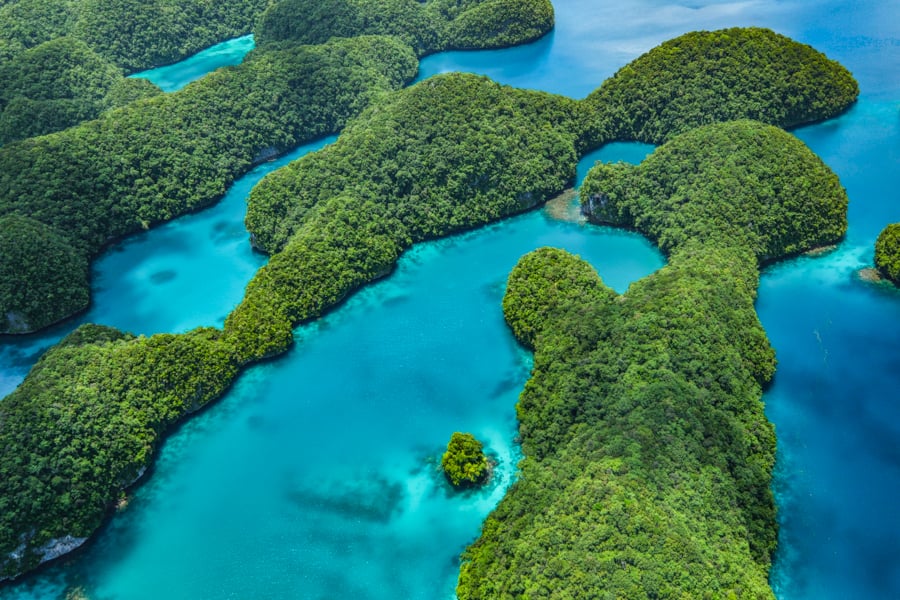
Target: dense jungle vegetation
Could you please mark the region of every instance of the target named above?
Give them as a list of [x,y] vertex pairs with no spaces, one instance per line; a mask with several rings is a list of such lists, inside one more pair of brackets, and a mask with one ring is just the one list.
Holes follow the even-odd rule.
[[590,138],[593,144],[605,139],[626,139],[658,144],[691,128],[714,122],[747,118],[786,128],[831,117],[846,109],[858,97],[858,84],[844,67],[812,48],[766,29],[754,28],[734,28],[688,33],[664,43],[625,66],[587,98]]
[[[418,64],[409,47],[393,38],[360,37],[305,47],[292,40],[255,51],[238,67],[219,71],[177,93],[154,98],[105,113],[98,119],[48,136],[0,147],[0,215],[16,212],[53,227],[55,236],[69,237],[75,250],[90,260],[110,241],[215,202],[231,182],[265,154],[277,153],[335,131],[381,92],[400,87],[414,77]],[[0,137],[6,116],[11,126],[32,116],[28,111],[82,118],[89,112],[123,105],[143,95],[152,95],[153,85],[122,79],[111,70],[101,77],[86,67],[61,66],[58,72],[47,71],[40,60],[10,62],[10,80],[17,83],[8,91],[18,116],[0,115]],[[86,306],[85,289],[57,289],[43,314],[25,309],[41,303],[36,294],[15,297],[21,304],[8,304],[14,297],[0,298],[0,332],[17,331],[37,330]],[[547,8],[529,3],[507,2],[510,12],[518,6],[520,19],[509,13],[505,22],[495,24],[495,36],[484,41],[488,45],[519,42],[539,33],[519,27]],[[460,13],[447,12],[442,23],[447,27],[461,19],[470,19],[481,3],[473,1]],[[92,53],[82,42],[59,40],[49,42],[61,55],[73,48],[84,53]],[[327,23],[317,25],[309,37],[328,39],[338,32]],[[80,84],[77,99],[59,100]],[[546,16],[542,33],[552,27],[552,10]],[[290,6],[312,10],[309,0]],[[440,48],[437,39],[434,46],[419,47],[427,53]],[[86,96],[93,97],[93,109],[84,106]],[[416,6],[402,5],[405,11],[421,10]],[[366,5],[371,11],[382,5],[377,2]],[[55,265],[49,264],[40,268],[51,273]],[[47,260],[40,253],[28,260]],[[54,280],[78,283],[58,275]],[[14,258],[0,255],[0,262]],[[46,87],[46,98],[38,95]]]
[[900,223],[895,223],[887,226],[879,235],[876,241],[875,250],[875,265],[881,275],[896,284],[900,286]]
[[470,433],[454,432],[442,457],[441,467],[445,476],[452,486],[456,488],[463,488],[475,486],[484,483],[490,475],[490,465],[488,459],[483,450],[483,445]]
[[[300,46],[254,55],[238,67],[218,71],[178,92],[154,97],[106,114],[100,119],[49,135],[0,147],[0,214],[19,213],[44,224],[58,236],[65,239],[88,261],[110,241],[212,203],[266,151],[281,151],[339,130],[350,116],[357,113],[381,92],[401,87],[416,74],[417,61],[408,47],[389,37],[362,37],[314,46]],[[0,331],[8,331],[10,312],[36,330],[67,314],[51,298],[85,297],[86,282],[66,280],[77,287],[58,288],[50,298],[39,296],[36,288],[17,304],[0,303]],[[40,251],[34,255],[0,254],[0,260],[14,270],[25,270],[22,261],[48,263],[39,268],[55,273],[64,267]],[[43,312],[25,307],[40,307],[42,297],[46,306]]]
[[[222,394],[239,369],[220,340],[221,330],[201,329],[182,335],[158,335],[138,338],[106,327],[85,324],[44,355],[23,384],[0,403],[0,449],[0,579],[37,565],[48,541],[64,536],[88,537],[99,525],[119,493],[146,469],[158,440],[175,421]],[[14,551],[21,553],[20,561],[8,557]]]
[[243,0],[239,2],[213,3],[194,0],[111,1],[85,0],[19,0],[0,5],[0,144],[60,130],[99,116],[104,110],[122,105],[123,100],[153,94],[155,85],[123,79],[125,74],[179,60],[212,44],[256,29],[256,36],[264,46],[325,43],[334,37],[354,37],[365,34],[394,35],[411,45],[420,56],[445,49],[503,47],[536,39],[553,28],[553,11],[549,0],[427,0],[330,0],[326,2],[307,0]]
[[[0,64],[0,144],[60,130],[83,121],[98,117],[105,110],[123,105],[135,99],[161,93],[157,87],[145,80],[125,79],[120,70],[93,51],[82,41],[67,37],[55,39],[23,52],[7,62]],[[126,90],[131,90],[132,94],[122,94]]]
[[780,129],[753,121],[741,120],[694,129],[661,146],[637,167],[622,163],[597,165],[586,178],[582,190],[583,209],[592,221],[637,229],[655,241],[666,254],[689,239],[701,240],[730,239],[753,251],[762,263],[830,243],[842,236],[846,229],[847,197],[837,177],[798,139]]
[[[25,541],[23,561],[7,561],[0,574],[11,574],[39,563],[42,544],[65,535],[84,535],[94,529],[136,468],[148,465],[155,442],[168,424],[194,407],[193,390],[207,402],[206,392],[221,391],[241,364],[285,350],[291,342],[293,325],[321,314],[354,289],[391,270],[401,251],[413,242],[470,228],[534,206],[561,190],[574,177],[576,161],[572,116],[574,101],[547,94],[506,88],[476,75],[448,75],[429,80],[387,97],[360,115],[336,143],[291,165],[311,185],[309,205],[300,200],[292,215],[293,234],[285,234],[284,248],[252,280],[243,303],[227,320],[225,331],[203,330],[181,336],[119,337],[114,345],[85,343],[47,354],[14,395],[15,403],[0,402],[0,474],[20,473],[0,480],[0,497],[13,506],[0,530],[0,556],[6,556]],[[67,475],[59,485],[79,486],[78,498],[92,499],[72,506],[46,485],[58,457],[70,454],[104,472],[93,479]],[[90,414],[90,421],[73,437],[71,420],[47,418],[40,436],[31,435],[28,413],[51,414],[62,396],[79,416]],[[106,414],[76,406],[82,393],[92,396],[84,401],[117,405]],[[276,177],[262,192],[274,206],[282,190]],[[103,382],[115,372],[117,384],[107,387]],[[145,373],[154,373],[153,386],[145,382]],[[159,408],[146,400],[159,395]],[[137,365],[152,364],[152,371],[138,369]],[[16,505],[27,497],[27,508]],[[61,472],[71,472],[68,461]],[[397,171],[398,159],[406,171]],[[102,445],[103,455],[93,456]]]
[[[3,324],[3,330],[14,333],[26,331],[35,323],[50,323],[58,321],[87,306],[89,299],[89,267],[87,258],[73,246],[70,240],[56,232],[53,228],[29,218],[13,213],[0,218],[0,280],[0,320]],[[43,260],[33,260],[34,256],[41,256]],[[10,307],[16,307],[15,311],[6,310]]]
[[[586,263],[558,249],[540,249],[523,258],[509,277],[503,312],[518,340],[535,350],[534,370],[517,406],[524,454],[520,478],[484,525],[481,538],[465,553],[457,594],[461,598],[772,598],[767,575],[776,541],[775,508],[770,486],[775,449],[774,433],[763,412],[760,387],[774,375],[774,355],[754,310],[759,263],[840,239],[846,228],[846,196],[833,174],[804,145],[779,129],[750,121],[711,125],[673,138],[637,167],[597,165],[590,171],[581,192],[593,219],[631,226],[654,239],[665,240],[670,264],[616,296]],[[767,225],[739,236],[735,231],[750,223]],[[766,187],[773,181],[779,186],[775,194]]]
[[10,0],[0,5],[0,64],[25,51],[50,41],[65,37],[81,41],[111,64],[128,73],[177,61],[218,42],[251,32],[252,26],[273,0],[238,0],[227,2],[208,2],[201,0]]
[[[416,71],[413,50],[396,40],[365,38],[296,48],[275,41],[240,67],[219,72],[177,94],[143,100],[79,127],[0,148],[0,214],[28,220],[35,233],[75,250],[41,266],[61,277],[65,260],[76,266],[110,238],[212,201],[261,152],[299,142],[288,105],[308,116],[313,127],[340,126],[349,116],[341,110],[372,104],[351,121],[337,142],[267,177],[252,193],[246,222],[258,246],[273,254],[248,287],[243,303],[227,319],[224,331],[203,329],[178,336],[136,337],[102,328],[83,327],[42,359],[19,389],[0,405],[0,578],[28,570],[41,561],[42,545],[66,535],[89,536],[126,485],[150,462],[153,449],[172,422],[218,395],[243,365],[288,349],[295,324],[316,318],[358,287],[390,272],[400,253],[414,243],[474,227],[535,206],[572,184],[578,154],[602,138],[584,128],[597,106],[543,93],[512,89],[469,74],[440,76],[390,94]],[[687,419],[708,429],[667,429],[675,454],[659,457],[668,466],[701,447],[686,467],[704,465],[698,478],[683,476],[697,507],[673,490],[672,511],[680,520],[672,538],[634,538],[646,557],[642,578],[670,585],[682,559],[653,557],[649,549],[705,553],[724,590],[737,580],[758,590],[775,534],[768,485],[771,431],[758,408],[759,385],[771,375],[772,356],[751,306],[756,281],[755,247],[735,246],[677,235],[678,221],[656,216],[671,239],[671,268],[644,281],[631,306],[647,305],[619,335],[635,336],[631,355],[644,361],[633,373],[617,355],[609,368],[628,371],[625,384],[647,396],[626,396],[622,408],[643,402],[654,410],[670,389],[699,390]],[[498,585],[526,585],[535,590],[578,590],[595,564],[628,566],[631,555],[592,554],[566,510],[581,506],[581,476],[603,478],[632,495],[608,506],[627,535],[629,518],[664,525],[665,503],[646,503],[671,474],[647,464],[655,487],[641,482],[642,440],[657,433],[645,428],[625,433],[630,454],[617,463],[597,462],[600,439],[589,436],[569,454],[560,449],[576,431],[592,431],[583,416],[596,414],[604,387],[570,377],[572,387],[542,403],[553,415],[522,410],[524,448],[530,455],[522,473],[538,487],[520,482],[488,523],[461,576],[461,597],[476,597],[496,571]],[[569,344],[568,324],[581,323],[580,339],[599,339],[603,318],[566,321],[509,316],[510,321],[543,360],[542,340],[553,335]],[[607,300],[603,290],[582,268],[559,267],[574,274],[575,295],[601,298],[583,311],[624,310],[628,302]],[[800,201],[770,218],[799,250],[805,245],[780,218],[803,228],[809,203]],[[729,135],[768,147],[769,129],[745,122]],[[611,186],[589,192],[613,206],[644,206]],[[680,184],[702,192],[728,170],[713,166],[697,171],[708,179]],[[536,298],[564,308],[570,302],[555,295],[555,289],[535,282]],[[138,191],[133,200],[107,192],[124,180]],[[527,543],[503,537],[507,524],[536,538]],[[538,531],[524,526],[551,517],[550,501],[561,518]],[[706,506],[700,498],[734,498],[735,506]],[[536,372],[529,388],[557,385]],[[677,374],[658,382],[657,363]],[[782,249],[779,244],[759,236],[759,248]],[[734,199],[754,207],[752,189]],[[673,561],[670,565],[653,575],[654,560]],[[730,176],[741,182],[743,164],[735,164]],[[677,144],[671,155],[692,165]],[[622,168],[607,178],[610,184],[627,175]],[[720,559],[701,547],[724,548]],[[646,506],[648,513],[632,514],[631,506]],[[752,455],[749,465],[727,461]],[[521,571],[502,562],[513,555]],[[698,195],[703,204],[713,199],[712,191]],[[693,207],[696,215],[712,215],[715,211]],[[566,560],[552,560],[566,544]],[[634,478],[612,479],[633,468]],[[752,171],[765,177],[770,166]],[[37,190],[55,184],[44,197]]]
[[247,33],[272,0],[241,0],[237,2],[213,3],[196,0],[61,0],[15,0],[0,5],[0,144],[56,131],[99,116],[103,111],[123,105],[128,101],[160,91],[147,81],[124,79],[128,73],[177,61],[217,42]]
[[549,0],[326,0],[312,4],[309,0],[282,0],[265,11],[255,31],[256,41],[261,46],[286,42],[321,43],[334,36],[349,37],[366,34],[395,35],[413,47],[419,56],[450,49],[496,48],[519,44],[537,39],[552,29],[554,22],[553,8]]

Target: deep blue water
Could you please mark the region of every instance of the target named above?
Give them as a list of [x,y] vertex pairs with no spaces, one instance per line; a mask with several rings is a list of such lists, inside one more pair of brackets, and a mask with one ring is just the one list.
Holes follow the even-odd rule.
[[184,60],[177,63],[148,70],[133,74],[129,77],[147,79],[158,86],[165,92],[171,92],[179,90],[188,84],[221,67],[240,64],[243,60],[245,55],[255,47],[255,42],[252,35],[247,35],[222,42],[210,47]]
[[774,386],[767,395],[767,415],[775,424],[780,446],[774,487],[780,508],[781,532],[779,554],[771,582],[784,598],[900,598],[900,515],[897,506],[900,489],[900,290],[859,282],[856,272],[872,263],[874,240],[886,223],[900,221],[900,123],[897,102],[878,102],[864,96],[857,106],[838,120],[795,132],[837,172],[851,197],[847,240],[831,255],[815,259],[801,258],[767,270],[761,281],[758,313],[778,354],[779,364]]
[[[395,275],[367,289],[317,324],[298,330],[298,348],[279,360],[250,370],[223,400],[184,427],[165,444],[154,474],[85,554],[0,593],[3,598],[52,598],[81,585],[88,598],[184,597],[438,598],[452,595],[459,551],[477,535],[480,522],[501,495],[516,457],[514,402],[528,374],[529,359],[506,332],[499,306],[506,274],[521,254],[540,245],[563,246],[586,257],[617,290],[662,264],[646,242],[630,234],[549,220],[543,212],[534,212],[464,236],[421,246],[404,256]],[[742,25],[764,25],[813,45],[847,65],[861,81],[861,101],[841,118],[795,132],[839,174],[851,198],[848,239],[830,256],[794,259],[765,271],[757,308],[780,360],[775,382],[764,398],[780,444],[775,486],[782,535],[771,580],[779,598],[900,598],[900,511],[900,406],[900,293],[857,281],[855,271],[870,263],[874,239],[884,225],[900,218],[900,4],[874,0],[849,3],[770,0],[612,3],[593,0],[555,0],[558,27],[552,35],[526,47],[504,51],[449,53],[424,59],[422,75],[454,69],[485,73],[503,83],[583,97],[620,66],[661,41],[690,30]],[[130,328],[148,333],[216,323],[240,297],[240,293],[212,309],[219,293],[205,291],[207,281],[247,250],[245,240],[228,250],[200,244],[215,228],[191,230],[190,219],[215,219],[221,206],[166,226],[184,229],[178,243],[166,239],[163,227],[126,244],[122,254],[154,260],[179,244],[199,262],[197,272],[181,271],[182,261],[148,267],[141,278],[116,289],[141,267],[121,265],[98,283],[110,293],[110,310],[90,317],[108,323],[117,310],[140,304]],[[496,485],[472,496],[449,496],[433,468],[443,445],[454,430],[473,431],[501,460]],[[590,158],[639,160],[648,148],[616,144]],[[184,280],[200,292],[194,297],[174,295],[168,287]],[[139,323],[171,311],[169,321]],[[223,267],[204,263],[221,253]]]

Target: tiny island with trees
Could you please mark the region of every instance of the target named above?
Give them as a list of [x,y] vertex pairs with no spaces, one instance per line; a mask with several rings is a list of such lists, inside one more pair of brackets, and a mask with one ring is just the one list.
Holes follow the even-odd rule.
[[[146,337],[84,324],[43,356],[16,392],[0,401],[0,580],[17,576],[80,545],[105,521],[123,490],[143,474],[171,426],[220,396],[245,366],[288,350],[297,324],[316,319],[360,287],[391,272],[400,254],[415,243],[471,229],[535,207],[572,185],[578,158],[613,140],[640,140],[663,144],[639,166],[597,164],[582,189],[583,209],[592,221],[636,229],[658,244],[669,264],[617,296],[585,262],[558,250],[542,249],[523,257],[510,275],[502,310],[517,340],[535,352],[535,368],[517,406],[523,454],[521,473],[463,557],[457,593],[460,599],[532,597],[738,597],[773,598],[767,578],[778,533],[771,484],[775,437],[762,409],[761,392],[774,373],[775,357],[753,306],[761,265],[841,239],[846,229],[846,195],[835,175],[797,139],[779,129],[833,117],[855,102],[859,89],[849,71],[813,49],[765,29],[739,28],[682,35],[637,58],[583,100],[502,86],[484,77],[449,73],[403,88],[415,75],[418,56],[449,48],[498,47],[533,40],[553,27],[552,6],[542,0],[329,0],[283,0],[259,12],[259,48],[239,67],[224,69],[174,94],[141,99],[54,134],[5,144],[0,150],[0,318],[2,331],[35,330],[84,308],[89,262],[112,240],[210,204],[262,154],[341,130],[339,141],[267,176],[251,193],[246,221],[256,246],[271,255],[222,327]],[[477,441],[454,433],[444,468],[451,482],[483,481],[486,461]],[[138,52],[122,69],[150,59]]]
[[471,433],[454,432],[442,457],[441,466],[443,472],[448,481],[454,488],[463,489],[482,485],[490,479],[492,467],[491,462],[484,452],[482,443],[475,438]]

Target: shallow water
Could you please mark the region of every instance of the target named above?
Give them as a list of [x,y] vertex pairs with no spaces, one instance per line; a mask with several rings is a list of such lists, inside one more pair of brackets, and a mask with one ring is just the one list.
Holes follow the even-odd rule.
[[[871,264],[875,238],[886,224],[900,221],[900,5],[876,0],[853,2],[757,1],[676,3],[653,0],[619,3],[556,0],[557,29],[552,39],[541,40],[526,50],[451,53],[424,59],[421,76],[456,69],[486,74],[503,83],[583,98],[623,64],[660,42],[690,30],[752,25],[768,27],[811,45],[847,66],[859,81],[862,93],[859,103],[841,118],[794,132],[839,175],[850,196],[848,237],[834,254],[814,259],[802,258],[768,269],[761,279],[758,312],[780,360],[774,383],[765,396],[768,417],[776,425],[778,456],[774,485],[779,506],[780,540],[771,579],[777,597],[784,599],[900,598],[900,512],[895,508],[900,492],[900,325],[900,292],[858,281],[856,271]],[[517,64],[516,52],[531,57]]]
[[253,35],[247,35],[222,42],[203,50],[184,60],[174,64],[147,70],[130,75],[129,77],[147,79],[158,86],[165,92],[175,92],[188,84],[221,67],[240,64],[244,58],[255,46]]
[[[404,256],[396,275],[362,292],[319,324],[298,331],[299,347],[280,360],[252,369],[223,400],[188,424],[166,443],[154,474],[84,555],[0,593],[1,598],[57,597],[69,586],[82,585],[90,598],[190,597],[431,598],[452,595],[459,551],[477,535],[479,522],[499,498],[516,457],[513,404],[528,372],[528,357],[515,345],[502,322],[499,306],[504,278],[521,253],[543,244],[561,245],[587,257],[617,290],[662,264],[646,242],[629,234],[551,221],[537,211],[456,239],[425,245]],[[900,292],[857,281],[855,271],[871,262],[872,246],[881,227],[900,218],[900,5],[874,0],[854,2],[788,0],[600,3],[595,0],[555,0],[557,27],[553,34],[527,47],[501,51],[445,53],[424,59],[421,77],[451,69],[485,73],[503,83],[583,97],[626,62],[660,42],[689,30],[742,25],[766,26],[815,46],[849,67],[861,83],[861,102],[841,118],[794,132],[839,174],[851,198],[848,239],[832,255],[792,260],[764,272],[757,309],[780,359],[776,380],[764,399],[778,435],[779,452],[775,484],[782,533],[771,580],[779,598],[900,598],[900,513],[894,507],[900,494],[900,408],[896,399],[900,373]],[[496,487],[468,497],[450,497],[431,467],[453,430],[468,430],[483,438],[501,460]],[[165,287],[179,281],[155,266],[123,299],[145,299],[144,317],[179,308]],[[209,310],[216,293],[206,293],[181,308],[208,311],[204,324],[215,324],[239,298]],[[639,159],[649,148],[626,146],[601,150],[602,160]],[[148,257],[169,247],[153,237],[162,229],[147,234]],[[219,268],[198,271],[196,286]],[[138,268],[126,267],[111,282]]]

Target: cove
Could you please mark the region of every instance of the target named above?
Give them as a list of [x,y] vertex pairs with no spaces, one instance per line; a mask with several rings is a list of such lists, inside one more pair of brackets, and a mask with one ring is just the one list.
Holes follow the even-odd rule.
[[82,323],[100,323],[138,334],[179,333],[201,326],[221,326],[226,316],[241,300],[246,285],[267,258],[251,249],[248,234],[243,224],[247,196],[254,185],[268,173],[310,152],[317,150],[337,138],[333,136],[297,148],[275,160],[261,164],[233,183],[222,199],[210,209],[171,221],[142,235],[131,236],[109,248],[94,264],[92,283],[92,304],[87,312],[52,329],[27,336],[0,336],[0,398],[12,392],[43,352]]
[[155,84],[165,92],[173,92],[179,90],[188,84],[221,67],[240,64],[244,58],[255,46],[253,35],[247,35],[222,42],[203,50],[192,56],[177,63],[143,71],[128,76],[132,78],[144,78]]

